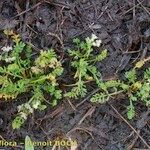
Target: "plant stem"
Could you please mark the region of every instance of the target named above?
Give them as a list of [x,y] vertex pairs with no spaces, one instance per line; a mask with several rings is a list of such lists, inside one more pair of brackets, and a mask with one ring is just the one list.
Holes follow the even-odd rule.
[[4,72],[8,75],[10,75],[17,78],[17,77],[23,79],[23,77],[18,75],[15,75],[9,72]]

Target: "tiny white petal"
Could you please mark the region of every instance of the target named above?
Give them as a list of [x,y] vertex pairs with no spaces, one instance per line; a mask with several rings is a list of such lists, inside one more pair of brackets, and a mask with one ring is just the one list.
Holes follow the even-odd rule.
[[30,107],[29,110],[30,113],[33,113],[33,108]]
[[95,40],[97,41],[93,42],[93,46],[100,47],[100,46],[102,42],[101,40]]
[[10,57],[8,58],[6,58],[5,61],[7,62],[11,62],[15,60],[17,58],[13,57],[12,58]]
[[33,105],[32,107],[35,109],[37,109],[40,103],[39,101],[36,101]]
[[8,58],[5,59],[6,62],[10,62],[10,59]]
[[10,46],[4,46],[6,47],[2,47],[2,51],[7,52],[11,51],[12,49],[12,47]]
[[23,112],[20,112],[20,116],[25,120],[27,119],[27,114]]
[[27,108],[29,112],[29,113],[33,113],[33,109],[27,102],[25,105],[26,110]]
[[91,35],[91,40],[94,41],[99,38],[94,34]]
[[18,112],[20,112],[22,108],[22,105],[19,105],[18,108]]

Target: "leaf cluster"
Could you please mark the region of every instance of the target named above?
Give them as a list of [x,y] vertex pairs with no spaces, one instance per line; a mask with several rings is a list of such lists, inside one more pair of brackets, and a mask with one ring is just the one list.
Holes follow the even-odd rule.
[[[64,95],[59,86],[59,78],[62,74],[64,70],[61,63],[58,59],[58,57],[53,49],[45,50],[41,50],[39,54],[33,59],[32,53],[32,49],[30,45],[22,42],[19,35],[16,34],[12,31],[5,31],[5,34],[13,39],[14,43],[14,47],[4,47],[0,57],[1,66],[0,67],[0,100],[6,100],[17,99],[20,94],[28,93],[30,97],[27,102],[23,102],[22,104],[18,106],[18,113],[12,124],[13,129],[17,129],[21,127],[23,123],[27,120],[28,116],[36,110],[43,110],[47,107],[47,103],[53,106],[56,106],[59,100],[63,98],[71,98],[75,99],[84,97],[87,93],[87,83],[93,81],[100,90],[90,98],[91,102],[103,104],[113,98],[118,94],[123,93],[127,95],[129,100],[129,106],[127,106],[127,115],[130,120],[135,116],[135,105],[138,101],[142,101],[146,106],[150,107],[150,68],[147,68],[144,72],[143,76],[139,78],[138,75],[138,71],[150,58],[145,59],[137,62],[134,68],[124,74],[125,80],[117,80],[103,81],[101,75],[99,71],[96,67],[96,63],[103,60],[107,57],[107,50],[100,51],[99,48],[95,49],[96,46],[99,47],[101,42],[97,36],[93,35],[85,39],[85,41],[81,41],[77,38],[73,41],[76,45],[74,50],[69,50],[68,53],[71,59],[71,65],[74,83],[68,86],[72,88],[67,91]],[[50,99],[49,101],[45,98],[48,93]],[[96,55],[94,54],[95,50],[98,54]]]
[[75,69],[74,78],[73,76],[75,83],[74,82],[73,87],[70,91],[65,94],[66,97],[73,98],[84,97],[87,93],[87,88],[85,83],[91,81],[95,81],[98,86],[100,86],[101,78],[101,74],[98,70],[95,65],[96,62],[101,61],[106,58],[107,54],[107,50],[102,50],[104,51],[99,52],[99,54],[95,56],[93,52],[94,52],[93,39],[88,37],[88,38],[85,39],[85,41],[79,41],[81,40],[77,38],[73,41],[76,45],[76,49],[74,50],[69,50],[69,56],[73,58],[72,59],[71,65],[73,69],[74,71]]
[[105,81],[101,84],[100,92],[97,93],[92,96],[91,101],[92,102],[105,103],[112,98],[118,94],[123,93],[127,95],[129,99],[129,106],[127,106],[127,115],[128,119],[130,119],[134,118],[135,114],[135,108],[134,104],[138,102],[139,101],[141,101],[146,104],[145,105],[149,107],[150,105],[150,68],[146,69],[142,78],[143,79],[138,79],[138,78],[137,74],[138,70],[134,68],[129,71],[125,73],[125,78],[127,79],[123,81],[119,80],[115,80]]
[[[24,93],[31,93],[31,97],[30,97],[29,101],[18,106],[18,113],[12,124],[13,129],[19,128],[24,123],[28,116],[29,115],[33,113],[36,109],[42,110],[46,108],[46,106],[45,93],[49,95],[51,98],[49,102],[48,103],[52,105],[57,105],[57,101],[61,99],[62,95],[62,91],[59,89],[59,85],[57,81],[57,78],[62,74],[63,70],[61,63],[57,58],[57,56],[52,48],[46,51],[41,51],[38,57],[34,59],[32,56],[32,48],[21,41],[16,41],[11,51],[4,51],[1,55],[1,62],[0,71],[0,99],[4,100],[8,100],[15,99],[20,95]],[[12,60],[9,58],[15,58]],[[10,59],[10,61],[5,61],[9,59]]]

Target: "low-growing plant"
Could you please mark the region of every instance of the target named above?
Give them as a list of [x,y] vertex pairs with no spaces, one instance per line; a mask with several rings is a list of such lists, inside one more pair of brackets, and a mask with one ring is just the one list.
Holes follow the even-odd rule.
[[138,79],[137,74],[137,70],[135,70],[135,68],[130,71],[126,73],[126,78],[128,79],[129,87],[130,87],[128,91],[129,102],[130,102],[129,106],[127,108],[128,110],[127,115],[129,119],[132,119],[135,115],[135,110],[134,103],[140,101],[146,105],[148,108],[150,105],[150,68],[149,68],[144,71],[144,76],[143,74],[141,79]]
[[76,98],[83,97],[85,96],[87,92],[87,88],[85,83],[88,81],[92,81],[94,80],[98,86],[100,86],[101,80],[101,74],[97,69],[95,63],[99,61],[101,61],[106,58],[107,54],[107,50],[104,50],[100,52],[96,55],[93,54],[94,50],[93,47],[99,47],[101,43],[101,42],[96,35],[92,34],[91,38],[86,38],[85,41],[79,41],[81,40],[77,38],[73,41],[76,45],[76,46],[75,50],[69,50],[69,56],[73,58],[72,59],[71,65],[75,71],[74,76],[75,83],[72,85],[73,87],[70,91],[65,94],[66,97],[72,98]]
[[39,55],[39,56],[34,59],[32,56],[32,50],[30,46],[25,44],[20,40],[19,35],[14,37],[14,33],[10,34],[9,32],[6,34],[12,37],[14,41],[14,45],[13,47],[7,46],[2,48],[3,51],[1,55],[1,63],[4,65],[1,65],[0,70],[0,98],[6,100],[15,99],[20,95],[25,93],[29,93],[30,99],[26,102],[24,104],[25,95],[22,104],[18,106],[18,115],[13,121],[12,125],[13,129],[20,128],[20,127],[24,122],[27,119],[28,115],[33,113],[33,111],[37,109],[42,110],[46,108],[45,102],[45,94],[50,94],[48,95],[52,98],[48,102],[54,106],[57,105],[57,101],[62,98],[62,92],[59,88],[59,84],[57,82],[57,78],[62,74],[63,70],[61,63],[57,58],[57,56],[53,49],[52,49],[45,51],[41,51]]
[[129,102],[129,106],[127,106],[127,115],[128,119],[130,119],[134,118],[135,114],[135,108],[134,103],[140,101],[144,102],[149,108],[150,104],[150,68],[146,69],[142,78],[138,79],[137,73],[140,68],[144,65],[146,61],[144,60],[150,60],[148,59],[144,59],[142,62],[142,60],[136,63],[135,67],[129,71],[125,73],[125,75],[126,81],[116,80],[105,81],[101,83],[101,87],[100,92],[97,93],[92,96],[91,101],[92,102],[104,103],[111,99],[114,96],[118,94],[123,93],[128,96]]
[[[2,52],[0,56],[0,60],[1,64],[0,69],[0,99],[5,100],[17,100],[19,96],[23,98],[22,104],[18,106],[18,112],[16,118],[13,120],[12,125],[13,129],[17,129],[21,127],[23,123],[27,120],[28,115],[32,114],[36,110],[43,110],[47,107],[46,103],[56,106],[59,99],[66,98],[66,97],[75,99],[83,97],[87,94],[87,82],[94,81],[99,89],[99,91],[90,98],[91,102],[104,103],[108,101],[112,98],[121,93],[126,94],[129,100],[129,106],[127,106],[127,118],[132,119],[135,115],[135,102],[140,101],[144,103],[149,107],[150,105],[150,68],[146,69],[143,76],[138,77],[138,71],[146,62],[150,60],[150,57],[140,61],[136,63],[135,67],[129,71],[125,73],[125,80],[117,80],[103,81],[101,74],[96,67],[96,62],[101,61],[107,57],[107,50],[100,51],[99,48],[94,50],[94,47],[100,47],[101,42],[96,35],[92,34],[92,36],[85,39],[85,41],[81,41],[77,38],[73,41],[76,45],[75,50],[69,50],[69,55],[71,59],[71,66],[73,73],[73,79],[74,83],[68,86],[72,86],[71,90],[64,94],[61,90],[59,86],[58,80],[64,70],[61,63],[58,59],[58,57],[53,49],[41,50],[39,54],[35,56],[33,55],[31,46],[22,42],[19,35],[14,33],[13,31],[5,30],[4,33],[13,40],[14,43],[13,46],[5,46],[2,48]],[[45,99],[48,94],[49,100]],[[95,50],[98,54],[94,54]],[[25,94],[27,96],[20,96]]]

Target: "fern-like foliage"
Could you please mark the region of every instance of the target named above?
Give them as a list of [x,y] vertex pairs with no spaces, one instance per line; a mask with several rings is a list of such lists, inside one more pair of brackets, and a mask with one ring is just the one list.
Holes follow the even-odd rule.
[[107,50],[104,50],[102,51],[97,55],[96,56],[93,54],[94,50],[94,48],[93,50],[95,44],[100,42],[96,36],[92,35],[92,36],[90,39],[89,37],[84,40],[86,41],[80,41],[80,39],[74,39],[74,43],[76,44],[76,49],[74,50],[69,50],[69,56],[73,57],[72,58],[72,60],[71,65],[76,72],[74,74],[74,81],[75,79],[74,87],[64,95],[67,97],[72,98],[84,97],[86,95],[87,91],[86,82],[91,80],[96,82],[96,83],[99,87],[101,80],[101,75],[99,71],[97,69],[95,65],[96,62],[101,61],[106,58],[107,54]]
[[18,36],[13,33],[9,34],[7,33],[12,38],[14,42],[14,46],[11,48],[12,47],[7,47],[3,48],[3,52],[1,55],[1,63],[5,65],[0,65],[0,99],[3,100],[11,100],[15,99],[20,95],[26,93],[31,93],[31,96],[29,100],[18,107],[18,113],[12,124],[13,129],[19,128],[24,123],[28,116],[29,115],[33,113],[33,111],[37,109],[42,110],[46,108],[46,104],[45,93],[49,94],[51,98],[49,102],[48,103],[52,105],[57,105],[57,101],[62,98],[62,91],[58,88],[59,85],[57,81],[57,77],[61,75],[63,71],[63,69],[61,65],[61,62],[57,59],[57,55],[55,53],[53,49],[52,49],[45,51],[41,51],[39,55],[36,59],[32,59],[32,50],[31,46],[27,45],[20,40],[19,36]]
[[129,86],[128,85],[124,83],[119,80],[111,80],[109,81],[105,81],[101,82],[100,87],[100,92],[97,93],[93,95],[91,99],[90,98],[91,102],[97,102],[102,104],[105,103],[116,95],[125,91],[128,90]]
[[[137,76],[139,70],[146,62],[150,60],[150,57],[147,58],[136,63],[134,68],[125,73],[125,80],[117,80],[103,81],[100,73],[96,67],[95,63],[101,61],[106,58],[107,54],[107,50],[100,51],[96,56],[94,52],[99,50],[93,47],[100,47],[101,41],[93,33],[91,37],[86,38],[84,42],[77,38],[73,41],[76,45],[75,50],[69,50],[68,52],[71,59],[71,65],[73,73],[73,79],[74,83],[68,86],[72,87],[68,92],[64,94],[59,87],[59,78],[62,74],[64,70],[53,49],[45,50],[41,50],[39,54],[34,59],[32,56],[32,50],[31,46],[26,44],[22,42],[20,36],[12,31],[5,30],[4,33],[11,38],[14,44],[13,47],[9,46],[2,47],[2,52],[0,56],[0,100],[15,100],[22,94],[29,93],[30,97],[27,101],[18,106],[18,113],[12,124],[13,129],[17,129],[21,127],[27,119],[29,115],[33,113],[36,110],[43,110],[47,107],[47,103],[53,105],[51,106],[56,106],[59,100],[66,97],[75,99],[83,97],[87,94],[87,82],[94,81],[96,85],[99,89],[99,91],[91,97],[91,102],[98,103],[102,104],[108,102],[112,98],[118,94],[123,93],[127,95],[129,100],[129,104],[127,107],[127,116],[130,120],[136,115],[136,111],[135,104],[139,101],[144,102],[149,108],[150,104],[150,68],[146,69],[141,77]],[[49,95],[49,100],[46,99],[46,95]]]
[[[104,103],[105,103],[114,96],[120,93],[123,93],[127,95],[129,100],[129,106],[127,106],[127,115],[128,119],[131,119],[135,117],[136,113],[134,104],[140,101],[144,102],[149,108],[150,104],[150,68],[146,69],[143,75],[142,79],[139,80],[137,74],[138,69],[134,68],[129,71],[125,73],[125,75],[126,81],[116,80],[105,81],[101,82],[100,87],[101,87],[100,92],[97,93],[92,96],[91,101],[91,102]],[[137,66],[138,62],[136,65]]]

